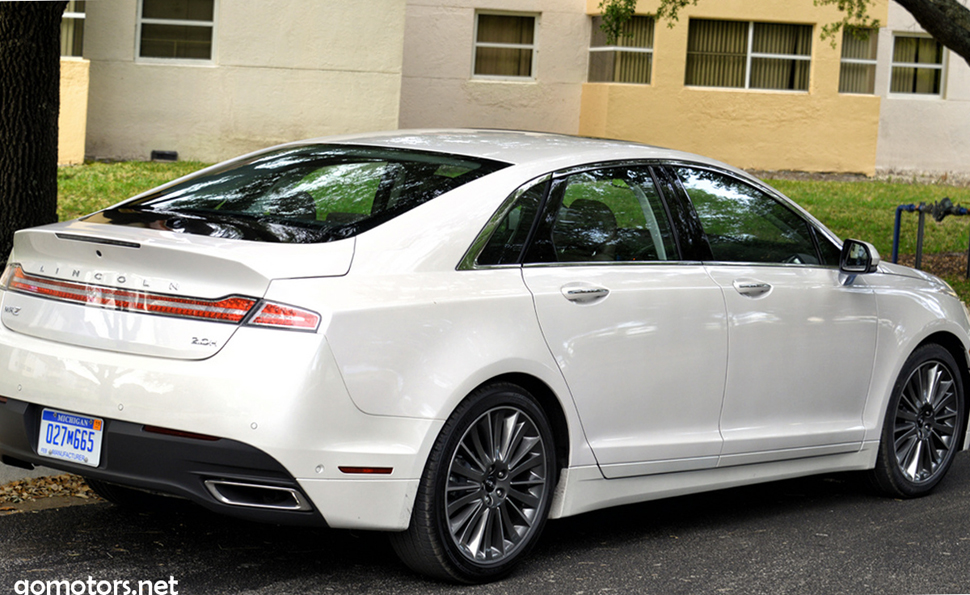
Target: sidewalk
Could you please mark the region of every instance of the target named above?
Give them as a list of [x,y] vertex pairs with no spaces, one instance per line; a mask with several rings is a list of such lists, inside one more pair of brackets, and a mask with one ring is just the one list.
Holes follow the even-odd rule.
[[51,475],[58,475],[64,472],[44,467],[38,467],[31,471],[17,467],[15,467],[0,463],[0,485],[21,479],[28,478],[33,478]]

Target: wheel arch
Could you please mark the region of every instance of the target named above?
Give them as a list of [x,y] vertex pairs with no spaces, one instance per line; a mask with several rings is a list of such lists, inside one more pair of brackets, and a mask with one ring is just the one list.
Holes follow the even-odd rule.
[[557,473],[568,465],[570,452],[570,435],[565,411],[561,402],[551,387],[539,378],[525,373],[506,373],[492,378],[480,384],[478,388],[492,383],[506,382],[517,385],[529,391],[538,401],[540,406],[547,416],[552,429],[556,447],[556,459]]
[[952,355],[958,366],[964,390],[965,407],[962,422],[962,434],[960,438],[962,442],[961,451],[967,447],[967,439],[970,434],[968,427],[970,419],[970,402],[966,402],[968,398],[967,392],[970,388],[970,353],[958,337],[948,331],[938,331],[926,337],[915,347],[913,351],[925,345],[932,344],[940,345]]

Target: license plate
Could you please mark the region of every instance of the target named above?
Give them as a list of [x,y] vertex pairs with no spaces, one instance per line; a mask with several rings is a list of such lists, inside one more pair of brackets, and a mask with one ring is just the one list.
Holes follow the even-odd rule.
[[42,413],[37,452],[42,456],[95,467],[99,465],[103,430],[103,420],[76,414],[44,409]]

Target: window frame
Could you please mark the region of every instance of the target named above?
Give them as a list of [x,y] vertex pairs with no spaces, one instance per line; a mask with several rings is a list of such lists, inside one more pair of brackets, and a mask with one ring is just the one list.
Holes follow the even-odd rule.
[[[476,80],[521,81],[535,81],[538,68],[538,50],[540,14],[536,13],[503,11],[476,10],[474,16],[473,37],[471,67],[471,79]],[[479,19],[481,15],[490,16],[506,16],[528,18],[533,18],[533,40],[531,44],[514,44],[491,42],[479,42]],[[480,47],[485,48],[531,50],[531,67],[529,75],[488,75],[476,73],[477,59],[477,51]]]
[[[946,74],[948,63],[948,50],[943,44],[930,35],[916,32],[892,32],[893,43],[890,57],[888,89],[888,95],[895,98],[915,98],[932,100],[945,98]],[[901,38],[932,39],[941,45],[941,58],[939,63],[912,63],[896,62],[894,58],[895,54],[896,41]],[[893,72],[896,67],[917,69],[939,70],[939,87],[936,93],[921,93],[915,92],[893,91]]]
[[[869,36],[875,40],[875,55],[872,59],[847,58],[840,54],[840,72],[839,93],[851,95],[875,95],[876,91],[875,86],[875,77],[877,76],[878,64],[878,46],[879,30],[876,28],[869,28]],[[873,70],[873,77],[872,90],[867,92],[847,91],[841,91],[841,85],[844,65],[850,65],[871,66]],[[844,53],[845,43],[845,37],[855,35],[849,28],[843,30],[842,52]]]
[[[753,51],[755,25],[759,24],[768,25],[780,25],[807,26],[812,28],[812,35],[810,39],[814,39],[814,24],[787,22],[742,21],[727,19],[717,19],[699,18],[690,20],[724,22],[737,22],[748,23],[745,45],[745,62],[744,87],[736,87],[686,84],[687,71],[685,58],[685,87],[690,87],[706,89],[722,89],[752,91],[777,92],[807,94],[811,89],[811,64],[814,52],[814,44],[813,40],[808,55],[776,54]],[[752,59],[795,60],[809,62],[809,75],[806,89],[790,89],[751,87],[752,65]],[[689,31],[688,33],[688,48],[689,46]]]
[[[84,23],[86,19],[86,4],[82,12],[67,10],[73,6],[70,2],[62,16],[62,34],[63,36],[64,26],[70,27],[74,36],[78,34],[78,25],[80,25],[81,37],[81,53],[76,55],[74,54],[67,54],[61,53],[61,58],[68,58],[79,59],[83,58],[83,39]],[[61,41],[62,47],[64,42],[62,37]],[[76,2],[74,5],[76,9]]]
[[[587,65],[587,82],[595,84],[622,84],[651,85],[654,62],[654,47],[628,46],[620,45],[592,46],[592,35],[591,37]],[[598,53],[604,53],[608,52],[621,53],[619,52],[648,54],[650,58],[649,80],[645,82],[615,81],[589,81],[589,70],[592,56],[589,54]],[[645,18],[650,19],[652,28],[651,35],[651,40],[654,44],[656,40],[656,17],[649,15],[635,14],[632,18]],[[592,17],[591,22],[591,26],[594,30],[597,26],[596,18],[603,18],[597,15]]]
[[[137,7],[134,54],[136,63],[142,63],[192,65],[212,65],[216,63],[218,32],[217,25],[219,18],[219,0],[213,0],[213,13],[211,21],[200,21],[184,19],[159,19],[143,17],[143,7],[145,0],[138,0]],[[141,49],[142,30],[144,24],[155,25],[206,27],[211,29],[210,55],[208,59],[200,58],[182,58],[178,57],[170,58],[164,57],[144,56],[140,55]]]

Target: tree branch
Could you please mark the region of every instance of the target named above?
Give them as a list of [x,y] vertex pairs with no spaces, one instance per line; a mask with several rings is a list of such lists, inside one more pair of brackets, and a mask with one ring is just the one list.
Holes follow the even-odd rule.
[[920,25],[924,29],[945,46],[961,56],[970,66],[970,9],[955,0],[895,0],[904,8],[911,13]]

